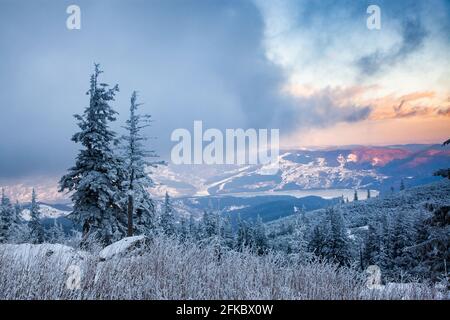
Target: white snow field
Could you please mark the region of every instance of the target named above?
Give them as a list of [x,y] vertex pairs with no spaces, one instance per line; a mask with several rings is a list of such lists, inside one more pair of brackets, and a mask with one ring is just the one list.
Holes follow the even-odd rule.
[[219,257],[216,248],[212,245],[201,246],[191,243],[181,244],[178,240],[162,236],[157,236],[151,239],[140,236],[122,239],[98,252],[90,253],[59,244],[49,244],[35,245],[28,244],[10,245],[0,245],[0,299],[259,299],[438,299],[443,297],[437,289],[423,285],[418,286],[414,285],[402,286],[401,290],[369,290],[365,285],[365,276],[350,269],[337,267],[331,264],[315,262],[300,265],[296,265],[288,261],[282,255],[271,253],[260,257],[249,252],[224,251]]

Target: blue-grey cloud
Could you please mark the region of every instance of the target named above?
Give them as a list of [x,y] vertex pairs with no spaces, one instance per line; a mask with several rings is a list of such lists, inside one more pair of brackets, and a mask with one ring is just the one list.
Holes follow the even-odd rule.
[[285,94],[280,90],[287,80],[284,71],[267,59],[263,42],[264,22],[257,7],[251,1],[101,1],[75,1],[81,8],[82,30],[66,30],[66,8],[72,1],[2,1],[0,13],[0,87],[2,91],[0,98],[0,178],[36,174],[60,174],[73,163],[78,147],[70,141],[71,135],[78,129],[72,115],[83,111],[88,102],[85,94],[94,62],[100,62],[104,70],[102,81],[120,86],[120,93],[113,105],[120,114],[119,120],[115,127],[118,131],[127,115],[129,96],[133,90],[139,90],[144,112],[151,113],[155,121],[147,133],[158,138],[150,141],[163,157],[171,148],[170,133],[176,128],[191,128],[194,120],[203,120],[206,127],[225,128],[281,128],[281,134],[303,127],[330,125],[340,121],[357,121],[366,117],[371,109],[367,106],[335,106],[332,97],[325,92],[306,98],[299,99]]
[[371,76],[384,69],[384,68],[391,67],[414,53],[422,47],[427,35],[427,32],[419,17],[409,18],[402,23],[401,43],[397,46],[393,48],[388,52],[377,51],[368,55],[362,57],[356,62],[362,74],[366,76]]

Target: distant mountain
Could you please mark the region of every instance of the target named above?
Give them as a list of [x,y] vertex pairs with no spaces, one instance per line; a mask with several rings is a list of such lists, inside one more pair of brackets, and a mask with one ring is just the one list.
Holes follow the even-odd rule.
[[[63,217],[65,217],[71,212],[71,208],[70,207],[66,205],[58,204],[51,205],[49,204],[39,203],[40,209],[40,219],[55,219]],[[26,221],[30,221],[31,217],[30,215],[29,204],[25,204],[23,209],[21,213],[22,218]]]
[[392,188],[398,190],[402,179],[407,187],[428,183],[440,179],[433,176],[433,172],[440,168],[450,166],[450,146],[444,147],[440,145],[395,145],[397,146],[375,147],[356,146],[345,148],[338,148],[307,150],[285,150],[280,153],[278,172],[268,174],[269,166],[254,165],[244,166],[235,166],[171,165],[155,171],[155,180],[162,184],[153,191],[157,193],[167,189],[174,196],[193,195],[202,195],[237,194],[245,192],[258,192],[296,190],[358,188],[367,188],[379,190],[384,193]]
[[[232,165],[175,165],[171,164],[152,169],[152,177],[157,184],[150,192],[156,197],[163,197],[166,190],[173,198],[183,197],[225,195],[243,196],[249,193],[254,195],[270,193],[286,194],[290,192],[306,191],[311,190],[310,194],[306,193],[302,196],[316,195],[312,190],[335,190],[339,197],[341,189],[351,190],[355,188],[377,190],[383,193],[390,192],[391,187],[398,191],[402,179],[407,187],[429,183],[441,179],[432,175],[439,168],[450,167],[450,146],[413,144],[415,145],[399,145],[379,147],[357,146],[314,149],[301,149],[281,150],[279,158],[279,170],[273,174],[271,166],[253,165],[240,166]],[[39,198],[48,203],[71,203],[66,194],[56,192],[57,181],[55,178],[49,178],[35,181],[2,183],[12,199],[29,199],[31,187],[38,186]],[[68,205],[51,204],[53,208],[63,211],[71,211]]]
[[[66,233],[69,233],[75,226],[71,220],[67,218],[73,208],[69,205],[63,204],[51,204],[39,203],[40,209],[40,215],[41,223],[47,228],[54,225],[55,222],[61,225]],[[30,221],[31,217],[29,208],[30,204],[26,203],[27,204],[22,204],[23,209],[21,213],[22,219],[26,221]]]

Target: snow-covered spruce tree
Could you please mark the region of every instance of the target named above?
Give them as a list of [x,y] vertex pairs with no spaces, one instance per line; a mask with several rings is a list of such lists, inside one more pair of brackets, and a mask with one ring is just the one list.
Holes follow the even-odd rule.
[[160,220],[159,222],[160,228],[164,234],[169,235],[173,235],[175,232],[175,220],[174,218],[172,205],[170,199],[168,192],[166,192],[165,197],[164,206],[163,204],[162,212],[160,216]]
[[356,189],[355,188],[354,193],[353,201],[358,201],[358,194]]
[[[444,169],[440,169],[434,173],[435,176],[439,176],[450,179],[450,168],[442,168]],[[443,143],[443,146],[445,146],[450,144],[450,138]]]
[[347,235],[345,223],[342,214],[339,210],[332,208],[328,209],[328,213],[331,225],[330,236],[329,243],[327,244],[328,250],[328,258],[337,263],[341,266],[348,266],[352,259],[349,240]]
[[313,253],[317,257],[321,259],[325,259],[327,252],[327,246],[329,231],[329,227],[327,219],[322,219],[321,223],[316,224],[312,231],[311,238],[308,244],[308,251]]
[[221,218],[220,228],[220,232],[222,240],[222,245],[229,249],[232,249],[234,245],[234,235],[230,216],[228,215],[226,216]]
[[441,206],[433,210],[431,217],[426,219],[424,223],[428,227],[427,238],[418,243],[416,249],[424,260],[423,265],[427,270],[427,276],[434,280],[449,280],[450,256],[450,206]]
[[[148,188],[152,186],[153,182],[146,169],[150,167],[156,167],[157,163],[148,161],[148,159],[157,157],[156,151],[145,150],[143,143],[147,138],[142,134],[142,130],[150,125],[151,116],[146,114],[142,115],[137,113],[138,107],[143,104],[137,103],[137,92],[135,91],[131,95],[130,116],[125,127],[127,134],[123,136],[124,144],[124,159],[126,167],[127,178],[124,186],[127,191],[126,205],[127,207],[127,235],[132,236],[135,230],[141,233],[145,233],[155,227],[155,209],[154,204],[148,192]],[[134,219],[136,220],[136,225],[132,224]]]
[[390,246],[392,242],[391,239],[392,236],[390,218],[389,214],[386,212],[381,213],[381,228],[382,232],[380,244],[379,260],[378,264],[383,274],[389,276],[392,264],[392,261],[390,253],[392,251]]
[[370,199],[371,197],[370,189],[367,189],[367,199]]
[[34,188],[32,191],[32,196],[30,208],[30,215],[31,219],[28,223],[29,231],[30,232],[29,239],[30,242],[36,244],[43,243],[45,239],[44,238],[44,230],[41,223],[40,216],[40,207],[38,203],[36,193]]
[[90,88],[87,94],[90,98],[89,104],[82,115],[75,115],[81,130],[72,137],[73,142],[81,144],[83,148],[78,154],[75,166],[69,169],[68,173],[62,177],[59,183],[61,193],[66,190],[73,193],[71,197],[74,204],[73,211],[70,216],[75,222],[82,226],[83,234],[82,244],[89,239],[91,235],[96,237],[105,244],[109,244],[114,240],[119,239],[126,235],[126,217],[125,210],[120,207],[120,200],[123,196],[123,183],[126,178],[125,167],[122,159],[114,153],[113,147],[117,144],[116,133],[110,129],[109,124],[116,120],[115,116],[117,113],[110,105],[119,89],[117,85],[111,88],[106,84],[99,82],[99,76],[102,72],[98,64],[95,64],[95,69],[90,80]]
[[13,208],[12,207],[9,198],[5,195],[5,191],[2,187],[2,191],[0,205],[0,243],[7,243],[10,237],[10,232],[12,224],[12,212]]
[[29,233],[27,229],[27,225],[23,223],[21,216],[21,208],[17,201],[14,207],[10,200],[6,195],[4,189],[2,189],[0,204],[0,243],[21,243],[29,240],[28,239]]
[[179,225],[177,229],[177,232],[179,239],[182,243],[186,242],[189,238],[189,229],[188,220],[184,217],[182,217],[181,216]]
[[203,215],[201,229],[202,229],[201,234],[202,239],[207,239],[207,240],[211,239],[217,235],[220,229],[219,226],[219,221],[218,217],[216,213],[212,212],[212,209],[209,208],[205,210]]
[[406,211],[401,211],[396,215],[393,229],[393,233],[391,239],[391,246],[390,246],[393,265],[393,276],[396,281],[406,281],[410,275],[410,271],[414,266],[414,261],[413,254],[409,248],[414,245],[415,232],[413,227],[412,218]]
[[236,250],[241,251],[246,247],[250,245],[251,245],[251,237],[250,233],[251,231],[247,223],[241,218],[240,214],[238,214],[237,221],[237,230],[236,241],[235,246]]
[[188,224],[188,236],[191,240],[195,241],[199,240],[199,234],[198,229],[199,229],[197,224],[192,214],[190,214]]
[[262,221],[261,217],[258,215],[253,232],[253,247],[257,254],[263,254],[267,251],[268,247],[268,241],[264,224]]
[[403,190],[405,190],[405,186],[404,181],[402,178],[400,184],[400,188],[401,192]]
[[20,204],[18,200],[16,200],[16,202],[14,206],[15,216],[18,219],[20,219],[21,214],[22,210],[22,206]]
[[291,244],[290,243],[291,252],[294,256],[296,262],[300,264],[304,263],[310,259],[311,255],[308,250],[307,229],[307,222],[305,217],[305,213],[302,209],[296,216]]
[[379,265],[379,253],[381,248],[381,244],[380,233],[381,233],[380,228],[378,221],[370,220],[368,225],[368,229],[365,241],[363,256],[363,265],[364,270],[368,265]]
[[61,224],[56,221],[58,220],[55,219],[52,226],[51,226],[45,230],[45,238],[46,242],[53,243],[64,243],[66,239],[66,236],[63,228]]

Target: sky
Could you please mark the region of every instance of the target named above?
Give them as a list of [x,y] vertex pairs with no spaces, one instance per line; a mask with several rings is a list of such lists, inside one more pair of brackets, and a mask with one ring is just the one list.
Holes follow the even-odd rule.
[[[357,144],[378,145],[443,142],[450,134],[450,2],[442,0],[416,1],[349,1],[253,0],[231,1],[209,0],[49,1],[0,0],[0,184],[9,181],[25,181],[34,177],[60,176],[73,163],[78,147],[70,139],[77,129],[73,114],[81,113],[89,101],[86,95],[94,62],[99,63],[104,71],[101,80],[111,85],[119,84],[120,92],[112,106],[119,112],[118,121],[112,126],[120,133],[127,116],[131,91],[138,90],[143,112],[151,114],[155,122],[145,133],[155,138],[149,142],[165,160],[174,144],[169,135],[176,128],[192,129],[194,120],[202,120],[205,128],[279,128],[282,147],[324,146]],[[81,30],[66,29],[67,8],[72,3],[81,8]],[[379,5],[381,12],[381,29],[369,30],[365,22],[370,15],[365,11],[370,4]]]

